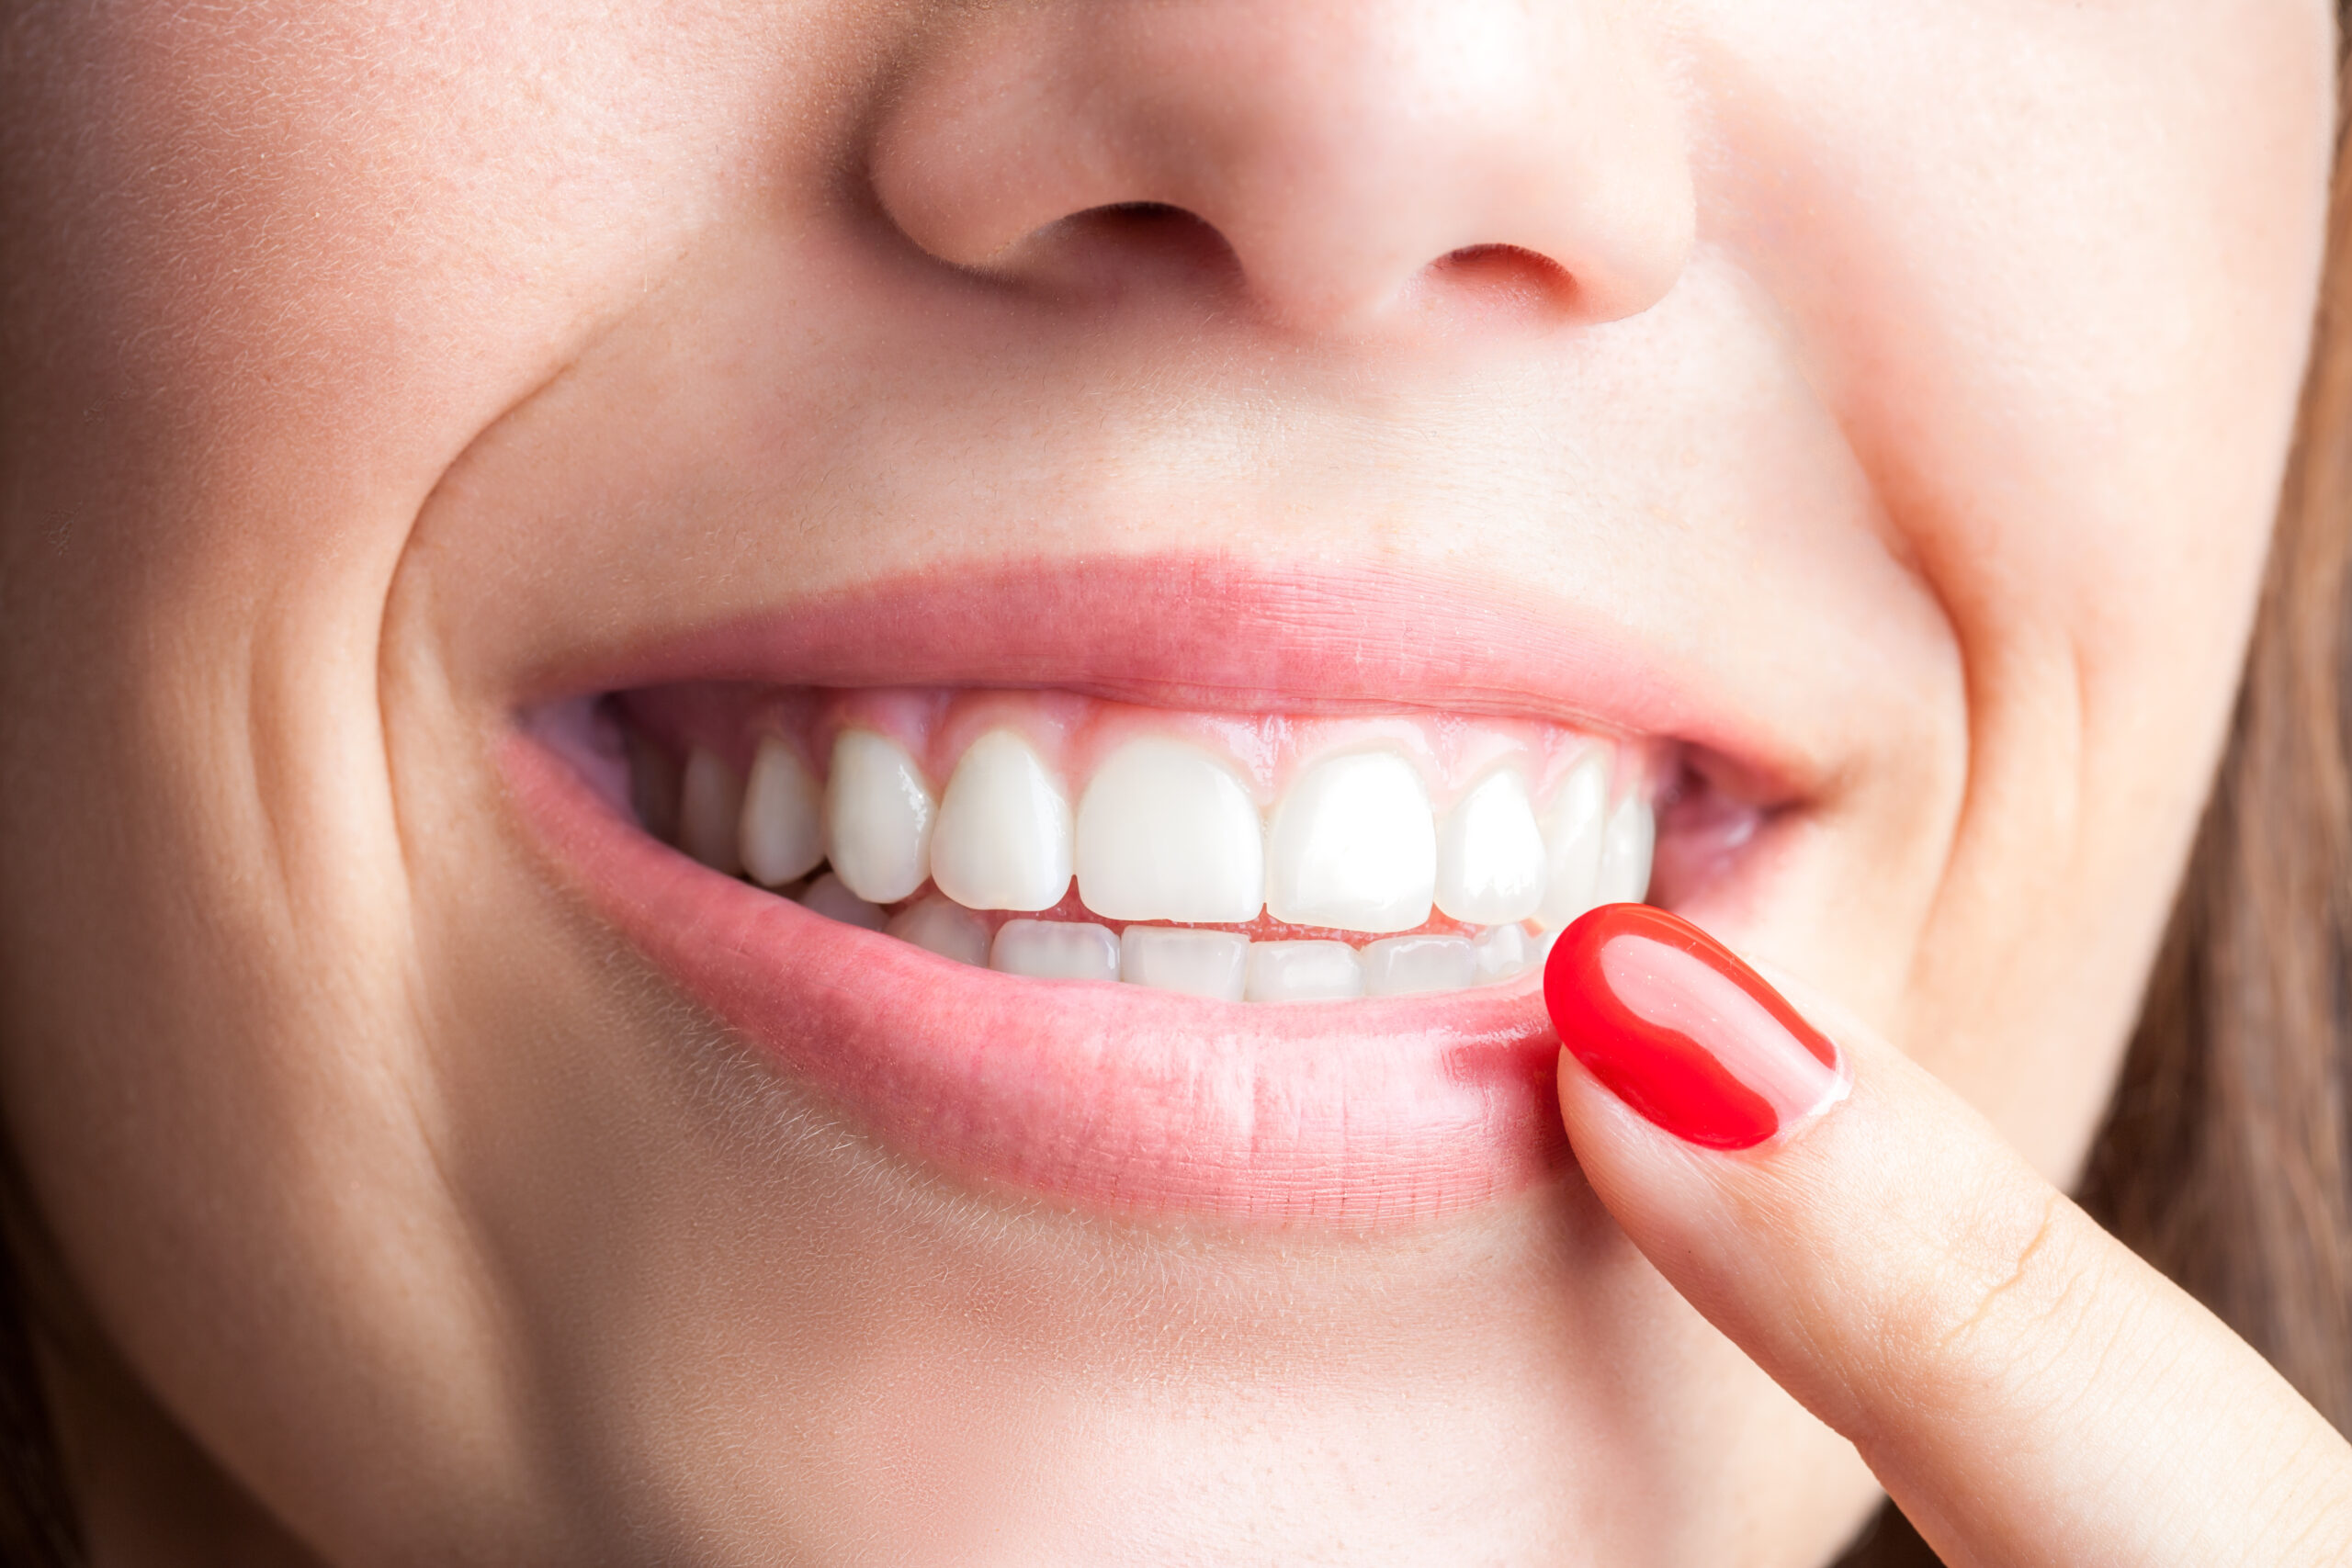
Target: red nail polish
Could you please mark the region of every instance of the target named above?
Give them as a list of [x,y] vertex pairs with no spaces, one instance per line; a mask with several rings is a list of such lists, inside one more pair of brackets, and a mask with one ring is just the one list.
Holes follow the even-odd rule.
[[1749,967],[1690,922],[1650,906],[1619,903],[1589,911],[1561,933],[1546,961],[1544,987],[1549,1013],[1564,1043],[1598,1079],[1649,1121],[1687,1142],[1715,1149],[1750,1148],[1828,1104],[1846,1088],[1838,1051]]

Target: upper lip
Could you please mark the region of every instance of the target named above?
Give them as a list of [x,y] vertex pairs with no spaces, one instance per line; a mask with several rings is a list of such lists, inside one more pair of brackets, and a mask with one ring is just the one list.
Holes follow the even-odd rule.
[[1300,714],[1415,709],[1544,717],[1600,732],[1676,740],[1712,781],[1757,808],[1783,807],[1822,788],[1827,771],[1803,745],[1746,710],[1704,701],[1702,671],[1671,670],[1626,648],[1621,627],[1600,626],[1535,592],[1406,570],[1256,565],[1224,558],[1111,558],[944,567],[731,618],[636,646],[571,650],[526,676],[524,703],[686,680],[733,680],[809,686],[927,685],[1063,689],[1136,704],[1215,712]]

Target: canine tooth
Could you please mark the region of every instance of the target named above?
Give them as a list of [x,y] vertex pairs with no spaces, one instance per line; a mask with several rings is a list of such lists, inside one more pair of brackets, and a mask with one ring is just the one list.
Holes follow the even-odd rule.
[[990,940],[986,924],[979,916],[944,897],[932,897],[906,908],[891,919],[885,929],[888,934],[957,962],[982,967],[987,966]]
[[701,863],[731,877],[742,870],[737,849],[737,827],[743,802],[743,783],[721,758],[699,746],[690,750],[682,779],[679,835],[680,848]]
[[1467,987],[1476,981],[1476,958],[1469,940],[1454,936],[1418,935],[1396,937],[1366,944],[1361,954],[1367,995],[1386,996],[1453,990]]
[[1352,998],[1364,994],[1363,970],[1353,950],[1345,942],[1334,941],[1258,942],[1250,944],[1243,997],[1250,1002],[1279,1002]]
[[820,789],[811,772],[789,745],[773,735],[761,739],[745,788],[739,834],[740,859],[754,880],[773,888],[808,874],[824,857]]
[[1076,872],[1080,900],[1091,912],[1116,919],[1161,919],[1204,923],[1243,922],[1257,916],[1265,894],[1263,832],[1258,813],[1238,777],[1219,761],[1194,747],[1167,739],[1143,739],[1122,747],[1095,772],[1080,804],[1076,831]]
[[1527,971],[1534,953],[1534,945],[1520,924],[1497,925],[1473,941],[1476,984],[1487,984],[1512,978]]
[[833,920],[872,931],[883,931],[888,919],[886,913],[875,904],[860,898],[845,886],[839,876],[830,872],[816,880],[798,898],[803,907]]
[[850,890],[874,904],[893,903],[912,894],[926,880],[936,807],[932,794],[906,750],[876,731],[843,731],[835,742],[824,802],[827,854],[835,874]]
[[930,854],[931,877],[942,893],[968,908],[1039,911],[1061,902],[1072,875],[1072,825],[1069,806],[1059,785],[1027,742],[1010,729],[986,733],[969,746],[956,766],[940,803]]
[[1435,905],[1443,913],[1465,923],[1498,926],[1524,919],[1538,909],[1545,887],[1546,852],[1521,774],[1506,767],[1489,774],[1468,791],[1451,811],[1439,833]]
[[1378,933],[1411,930],[1429,919],[1435,887],[1436,840],[1430,807],[1419,775],[1407,759],[1392,751],[1346,753],[1319,761],[1296,781],[1275,811],[1268,842],[1267,909],[1277,920]]
[[1607,815],[1607,771],[1604,759],[1596,751],[1580,760],[1558,787],[1543,826],[1547,863],[1547,886],[1534,918],[1547,930],[1560,930],[1599,902],[1598,881]]
[[1034,978],[1114,981],[1119,978],[1121,953],[1119,940],[1108,928],[1093,923],[1012,919],[999,928],[989,955],[989,966],[998,971]]
[[1120,978],[1126,983],[1228,1001],[1242,1000],[1249,940],[1234,933],[1134,925],[1126,928],[1120,937]]
[[1609,817],[1600,859],[1597,903],[1640,901],[1647,896],[1655,841],[1654,812],[1645,801],[1629,795]]

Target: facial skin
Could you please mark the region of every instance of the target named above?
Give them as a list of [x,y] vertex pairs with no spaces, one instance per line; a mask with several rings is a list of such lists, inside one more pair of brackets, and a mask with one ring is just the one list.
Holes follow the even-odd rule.
[[[2310,0],[2139,5],[1258,3],[352,7],[266,0],[233,7],[19,6],[0,52],[7,223],[0,846],[7,1134],[83,1318],[52,1375],[102,1555],[173,1518],[295,1540],[329,1562],[1822,1562],[1876,1495],[1854,1452],[1755,1371],[1634,1255],[1573,1170],[1423,1224],[1367,1227],[1119,1213],[929,1168],[741,1046],[583,902],[515,809],[500,760],[519,712],[579,670],[873,584],[1109,556],[1433,582],[1460,603],[1529,602],[1590,648],[1564,702],[1537,671],[1491,705],[1709,745],[1770,816],[1738,856],[1670,878],[1664,900],[1846,1004],[1967,1095],[2044,1172],[2064,1180],[2094,1133],[2223,731],[2288,439],[2315,276],[2331,118],[2331,16]],[[1330,694],[1267,678],[1269,711],[1307,710]],[[1147,200],[1196,216],[1058,220]]]

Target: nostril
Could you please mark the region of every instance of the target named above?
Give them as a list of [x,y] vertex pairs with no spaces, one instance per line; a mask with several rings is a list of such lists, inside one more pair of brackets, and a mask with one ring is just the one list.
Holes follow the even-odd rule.
[[1423,278],[1424,287],[1467,299],[1484,307],[1547,317],[1570,312],[1577,302],[1577,284],[1572,273],[1549,257],[1521,246],[1504,243],[1481,243],[1456,248],[1430,264]]
[[1199,223],[1201,220],[1182,209],[1165,202],[1138,200],[1104,205],[1076,216],[1095,218],[1107,224],[1126,224],[1139,227],[1167,222],[1171,220]]
[[984,270],[1063,296],[1114,297],[1132,289],[1164,290],[1177,297],[1223,293],[1240,284],[1240,265],[1233,249],[1217,228],[1184,209],[1163,202],[1140,200],[1107,204],[1074,212],[1036,230],[999,256]]

